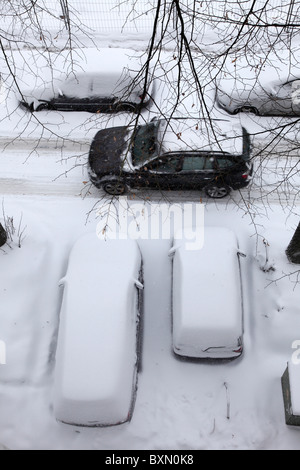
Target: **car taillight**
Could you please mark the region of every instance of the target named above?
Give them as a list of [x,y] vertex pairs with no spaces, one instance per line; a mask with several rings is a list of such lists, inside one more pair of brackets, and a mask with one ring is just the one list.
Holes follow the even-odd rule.
[[234,353],[241,354],[243,352],[243,348],[241,345],[241,347],[235,350],[233,350]]
[[244,173],[243,175],[242,173],[242,178],[246,180],[248,179],[249,175],[249,173]]

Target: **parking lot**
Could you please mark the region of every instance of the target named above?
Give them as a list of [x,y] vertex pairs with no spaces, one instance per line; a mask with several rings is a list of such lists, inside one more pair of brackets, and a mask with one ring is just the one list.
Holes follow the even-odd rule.
[[[156,449],[182,450],[219,449],[300,449],[298,431],[285,426],[283,402],[280,379],[294,351],[293,346],[300,332],[298,271],[286,261],[285,250],[298,224],[300,208],[298,198],[300,183],[298,168],[299,154],[298,150],[299,126],[297,119],[260,117],[245,113],[233,117],[218,109],[219,115],[233,122],[241,122],[252,135],[254,174],[250,185],[219,201],[208,199],[202,191],[175,191],[131,190],[118,202],[90,184],[87,168],[88,153],[92,139],[100,129],[128,124],[133,117],[125,113],[109,116],[43,111],[33,115],[18,107],[13,97],[6,102],[3,89],[0,102],[6,104],[1,109],[0,194],[2,198],[2,218],[9,217],[15,229],[10,244],[2,249],[0,345],[6,344],[5,364],[0,363],[0,446],[11,449]],[[118,217],[136,235],[144,262],[145,305],[143,327],[142,367],[139,377],[136,405],[131,422],[117,427],[88,429],[64,425],[56,421],[53,410],[53,384],[57,339],[62,293],[58,286],[60,279],[65,275],[70,251],[77,238],[88,232],[101,234],[105,227],[113,227]],[[177,222],[173,214],[181,214],[179,222],[189,220],[190,207],[200,207],[204,215],[204,226],[224,227],[235,231],[241,248],[247,256],[242,264],[244,307],[244,354],[234,361],[209,362],[180,359],[173,354],[172,343],[171,294],[171,262],[168,255]],[[156,98],[159,108],[168,113],[177,94],[159,82]],[[182,102],[178,112],[197,114],[199,110],[190,94]],[[282,142],[274,146],[274,129],[295,121]],[[155,106],[141,114],[142,122],[150,121],[158,113]],[[208,88],[208,101],[212,104],[214,92]],[[148,229],[151,218],[157,222],[152,231]],[[171,62],[166,55],[163,63]]]

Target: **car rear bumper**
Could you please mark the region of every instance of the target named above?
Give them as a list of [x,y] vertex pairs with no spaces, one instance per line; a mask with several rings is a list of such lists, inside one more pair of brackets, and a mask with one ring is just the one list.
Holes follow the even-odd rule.
[[234,359],[240,357],[243,353],[243,347],[241,346],[224,347],[216,348],[209,348],[205,350],[201,350],[198,348],[194,348],[186,347],[178,348],[175,346],[173,347],[175,355],[180,356],[183,358],[200,359],[219,359],[217,360],[226,359]]

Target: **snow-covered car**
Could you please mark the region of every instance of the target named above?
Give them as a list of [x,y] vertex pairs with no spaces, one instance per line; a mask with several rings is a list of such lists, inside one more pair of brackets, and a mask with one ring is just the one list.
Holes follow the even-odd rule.
[[145,86],[144,77],[140,75],[142,64],[138,56],[125,50],[109,48],[110,49],[84,49],[84,56],[81,61],[76,61],[67,71],[63,71],[47,82],[42,83],[33,89],[31,87],[21,86],[22,95],[20,99],[21,105],[31,111],[53,110],[64,111],[82,111],[94,113],[110,113],[122,111],[138,112],[149,105],[151,97],[154,92],[153,78],[150,71],[147,87]]
[[60,283],[64,286],[56,358],[54,392],[54,413],[57,420],[64,423],[82,426],[107,426],[120,424],[130,420],[132,415],[135,401],[141,348],[141,329],[140,318],[142,311],[142,258],[137,242],[133,240],[99,240],[95,234],[89,234],[81,237],[72,248],[66,276]]
[[226,69],[221,73],[221,77],[218,81],[217,86],[216,98],[217,104],[231,114],[236,114],[242,111],[251,112],[257,115],[284,116],[296,116],[300,115],[300,80],[299,63],[295,67],[291,63],[291,58],[279,52],[275,55],[271,55],[267,60],[260,60],[256,55],[252,60],[248,56],[247,61],[243,60],[231,60],[226,63]]
[[137,127],[132,126],[108,128],[102,130],[97,133],[91,145],[89,157],[89,172],[92,183],[98,188],[102,188],[109,194],[119,196],[126,192],[127,187],[145,187],[170,190],[187,189],[199,190],[204,188],[208,197],[221,198],[229,194],[231,189],[239,189],[248,185],[252,175],[251,150],[250,136],[245,128],[238,123],[223,119],[195,119],[174,118],[170,120],[162,119],[155,119],[148,123]]
[[172,304],[173,348],[176,355],[193,358],[211,358],[216,359],[235,358],[241,355],[243,351],[243,302],[240,263],[239,259],[240,255],[237,238],[234,232],[222,227],[205,227],[203,248],[195,251],[187,248],[194,235],[194,231],[185,228],[183,238],[175,237],[170,253],[173,259],[172,290]]

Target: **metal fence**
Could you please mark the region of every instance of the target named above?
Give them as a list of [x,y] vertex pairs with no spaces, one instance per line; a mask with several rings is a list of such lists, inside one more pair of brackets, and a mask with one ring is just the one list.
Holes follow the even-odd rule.
[[300,0],[256,0],[255,4],[252,0],[210,0],[203,1],[185,0],[181,0],[181,7],[194,22],[203,22],[207,21],[211,24],[221,23],[219,22],[228,23],[243,24],[246,19],[252,25],[263,26],[275,24],[286,25],[299,25],[300,19]]
[[264,25],[268,25],[277,24],[284,25],[288,24],[299,23],[299,8],[300,10],[299,0],[270,0],[267,2],[264,0],[257,0],[255,4],[253,4],[253,0],[248,0],[237,2],[226,0],[224,5],[225,9],[225,18],[233,17],[231,18],[236,20],[239,16],[242,21],[246,19],[247,15],[251,12],[249,19],[249,23],[263,26]]
[[[151,35],[153,26],[157,0],[38,0],[34,2],[30,0],[0,0],[1,11],[0,20],[0,29],[8,34],[11,40],[17,36],[22,38],[37,30],[36,38],[41,34],[56,38],[66,29],[71,29],[76,38],[82,32],[92,38],[102,34],[110,34],[114,36],[114,40],[122,41],[123,33],[130,35],[139,35],[145,38]],[[183,10],[187,30],[190,26],[194,31],[202,31],[204,25],[223,28],[224,23],[230,24],[234,27],[243,23],[246,18],[250,25],[265,26],[274,23],[286,25],[300,24],[300,0],[257,0],[254,5],[253,0],[180,0],[180,5]],[[163,4],[162,13],[167,14],[173,3],[172,0],[165,0]],[[162,24],[165,18],[160,18]],[[174,24],[176,26],[176,14]],[[253,4],[255,8],[251,11]],[[250,10],[252,14],[248,17]]]
[[71,0],[71,17],[72,14],[82,21],[83,24],[94,30],[117,30],[129,32],[140,32],[151,31],[153,26],[153,3],[146,0],[131,0],[127,1],[111,0],[85,1]]
[[88,0],[84,1],[80,0],[39,0],[39,4],[44,4],[43,13],[43,21],[48,31],[57,26],[57,19],[64,20],[66,27],[73,27],[86,30],[97,33],[117,32],[136,33],[144,33],[151,32],[153,26],[154,12],[156,1],[152,0]]
[[0,27],[5,25],[4,30],[8,28],[12,34],[14,30],[30,28],[35,23],[39,25],[41,29],[47,32],[54,32],[58,31],[65,26],[74,29],[75,32],[82,31],[93,33],[114,33],[118,32],[135,33],[141,33],[146,34],[152,31],[156,1],[157,0],[40,0],[34,2],[30,0],[0,0],[1,13],[0,18]]

